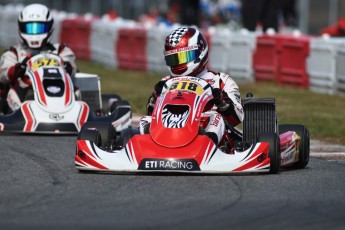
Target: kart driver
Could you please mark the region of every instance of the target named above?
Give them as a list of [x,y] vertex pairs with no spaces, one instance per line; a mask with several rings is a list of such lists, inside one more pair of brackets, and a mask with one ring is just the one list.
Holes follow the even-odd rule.
[[0,74],[1,98],[0,113],[2,112],[6,113],[2,109],[6,110],[6,100],[9,107],[10,111],[14,111],[20,108],[21,102],[23,102],[31,84],[30,80],[25,76],[26,62],[28,58],[34,55],[45,52],[49,52],[60,56],[64,62],[66,71],[72,78],[76,72],[75,56],[72,50],[64,44],[51,44],[50,41],[53,30],[53,17],[49,10],[46,6],[39,4],[31,4],[22,9],[18,19],[19,38],[20,43],[10,48],[2,54],[0,61]]
[[147,116],[141,118],[139,129],[143,134],[145,125],[151,122],[152,118],[151,116],[153,111],[156,99],[160,95],[165,82],[173,77],[184,76],[193,76],[202,78],[212,86],[214,101],[216,108],[210,112],[210,119],[205,130],[207,135],[217,144],[221,141],[225,130],[224,118],[229,125],[235,126],[243,121],[244,114],[241,102],[239,88],[235,81],[227,74],[214,72],[206,68],[208,60],[208,45],[202,33],[195,28],[189,27],[182,27],[175,30],[166,37],[164,51],[166,65],[167,65],[171,75],[160,80],[154,87],[153,94],[149,97],[147,107]]

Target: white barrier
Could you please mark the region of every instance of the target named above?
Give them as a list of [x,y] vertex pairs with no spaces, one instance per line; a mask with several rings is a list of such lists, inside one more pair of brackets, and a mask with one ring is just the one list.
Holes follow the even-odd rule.
[[341,44],[338,48],[337,50],[336,67],[336,82],[335,86],[336,90],[336,93],[341,95],[345,95],[345,54],[345,44]]
[[336,64],[338,52],[337,49],[341,43],[345,43],[344,39],[317,38],[316,38],[312,38],[310,45],[310,54],[307,60],[307,67],[309,76],[310,84],[310,90],[314,92],[321,93],[332,94],[336,93]]
[[255,49],[256,45],[256,35],[252,33],[240,32],[232,32],[228,30],[223,30],[221,31],[211,32],[211,39],[209,60],[211,69],[222,72],[229,73],[232,78],[239,82],[254,82],[253,73],[253,53]]
[[117,67],[116,48],[117,35],[118,27],[117,23],[113,21],[105,21],[99,20],[92,23],[91,42],[91,59],[112,67]]
[[230,39],[231,47],[231,51],[228,57],[228,67],[230,76],[240,82],[254,82],[253,65],[253,54],[255,50],[256,46],[256,35],[252,33],[244,32],[240,33],[236,33],[232,35]]
[[224,72],[227,73],[228,69],[229,55],[231,51],[231,46],[230,39],[231,33],[229,30],[226,30],[222,31],[210,32],[211,36],[211,41],[209,53],[209,62],[210,68],[216,71]]
[[1,46],[6,48],[10,46],[12,46],[19,42],[18,31],[18,17],[20,12],[23,7],[22,5],[8,5],[0,8],[0,42]]
[[148,64],[148,70],[150,71],[157,72],[168,75],[168,70],[165,63],[163,51],[165,39],[167,35],[171,32],[171,28],[161,27],[153,27],[148,30],[147,49],[146,48]]

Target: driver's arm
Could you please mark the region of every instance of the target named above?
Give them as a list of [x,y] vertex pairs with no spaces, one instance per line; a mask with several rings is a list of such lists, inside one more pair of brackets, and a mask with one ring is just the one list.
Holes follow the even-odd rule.
[[76,58],[74,53],[67,45],[63,44],[59,44],[57,48],[58,52],[58,55],[61,57],[65,64],[66,71],[73,77],[76,72],[77,72],[77,68],[75,60]]
[[11,82],[15,81],[15,67],[18,62],[16,52],[11,49],[9,49],[3,53],[0,59],[0,82],[4,84],[7,84]]
[[230,106],[225,110],[221,112],[223,116],[231,125],[235,126],[242,122],[244,117],[244,113],[243,108],[241,103],[241,99],[238,85],[236,83],[229,75],[225,75],[221,76],[221,82],[223,82],[220,86],[220,88],[226,95],[228,102],[231,106]]

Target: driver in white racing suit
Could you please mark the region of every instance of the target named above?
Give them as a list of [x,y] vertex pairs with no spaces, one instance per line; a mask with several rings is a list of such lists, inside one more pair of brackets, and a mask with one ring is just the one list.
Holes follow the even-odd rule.
[[141,118],[139,129],[142,134],[146,125],[152,121],[152,114],[157,97],[159,96],[166,81],[173,77],[184,76],[193,76],[202,78],[212,86],[215,108],[205,113],[210,113],[210,119],[205,130],[207,135],[217,144],[221,141],[225,130],[224,118],[228,124],[234,127],[243,121],[244,114],[241,102],[239,88],[235,81],[227,74],[214,72],[207,69],[206,65],[208,61],[208,44],[201,32],[194,28],[190,27],[182,27],[175,30],[166,37],[164,53],[165,57],[165,61],[169,69],[171,75],[164,78],[158,82],[155,86],[152,94],[149,98],[147,106],[147,116]]
[[[32,56],[40,53],[47,52],[55,54],[60,56],[64,62],[66,72],[73,78],[76,71],[75,56],[72,50],[64,44],[51,44],[50,41],[53,30],[53,17],[49,10],[46,6],[39,4],[31,4],[22,9],[18,19],[18,23],[20,43],[10,48],[2,54],[0,61],[0,76],[1,94],[2,109],[6,110],[5,101],[6,99],[10,111],[14,111],[20,108],[21,103],[23,102],[28,91],[30,89],[31,83],[27,76],[24,76],[26,68],[26,60]],[[0,109],[0,112],[5,112]]]

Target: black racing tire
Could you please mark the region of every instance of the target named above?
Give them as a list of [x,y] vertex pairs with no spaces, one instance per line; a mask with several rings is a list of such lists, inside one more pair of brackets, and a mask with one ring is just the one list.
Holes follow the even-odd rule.
[[268,142],[269,144],[269,151],[268,155],[271,161],[270,164],[270,168],[269,172],[272,174],[276,174],[279,173],[280,169],[281,161],[280,142],[279,136],[276,133],[272,132],[266,132],[268,133],[263,133],[259,134],[258,142]]
[[96,146],[101,146],[105,148],[111,145],[115,139],[116,137],[116,132],[114,126],[110,123],[112,122],[87,122],[82,126],[80,134],[82,132],[86,132],[85,130],[97,131],[99,133],[101,141],[101,144]]
[[138,134],[140,134],[139,128],[135,128],[130,126],[130,127],[127,128],[122,130],[120,134],[120,138],[119,143],[122,147],[126,146],[126,145],[130,139],[134,136]]
[[100,133],[96,130],[86,129],[82,129],[79,133],[77,139],[78,140],[86,140],[94,142],[96,146],[101,147],[102,143],[102,141]]
[[308,164],[309,163],[310,149],[310,136],[309,131],[306,126],[299,124],[280,124],[278,128],[279,130],[279,134],[286,133],[284,132],[290,131],[294,131],[300,136],[301,140],[299,144],[299,152],[298,161],[293,164],[292,167],[294,168],[301,169],[305,168]]
[[[110,113],[112,112],[111,108],[114,107],[116,107],[117,102],[122,100],[120,96],[116,94],[103,94],[101,95],[102,103],[102,110],[106,115],[106,113]],[[115,101],[111,102],[109,102],[113,99],[117,99]]]

